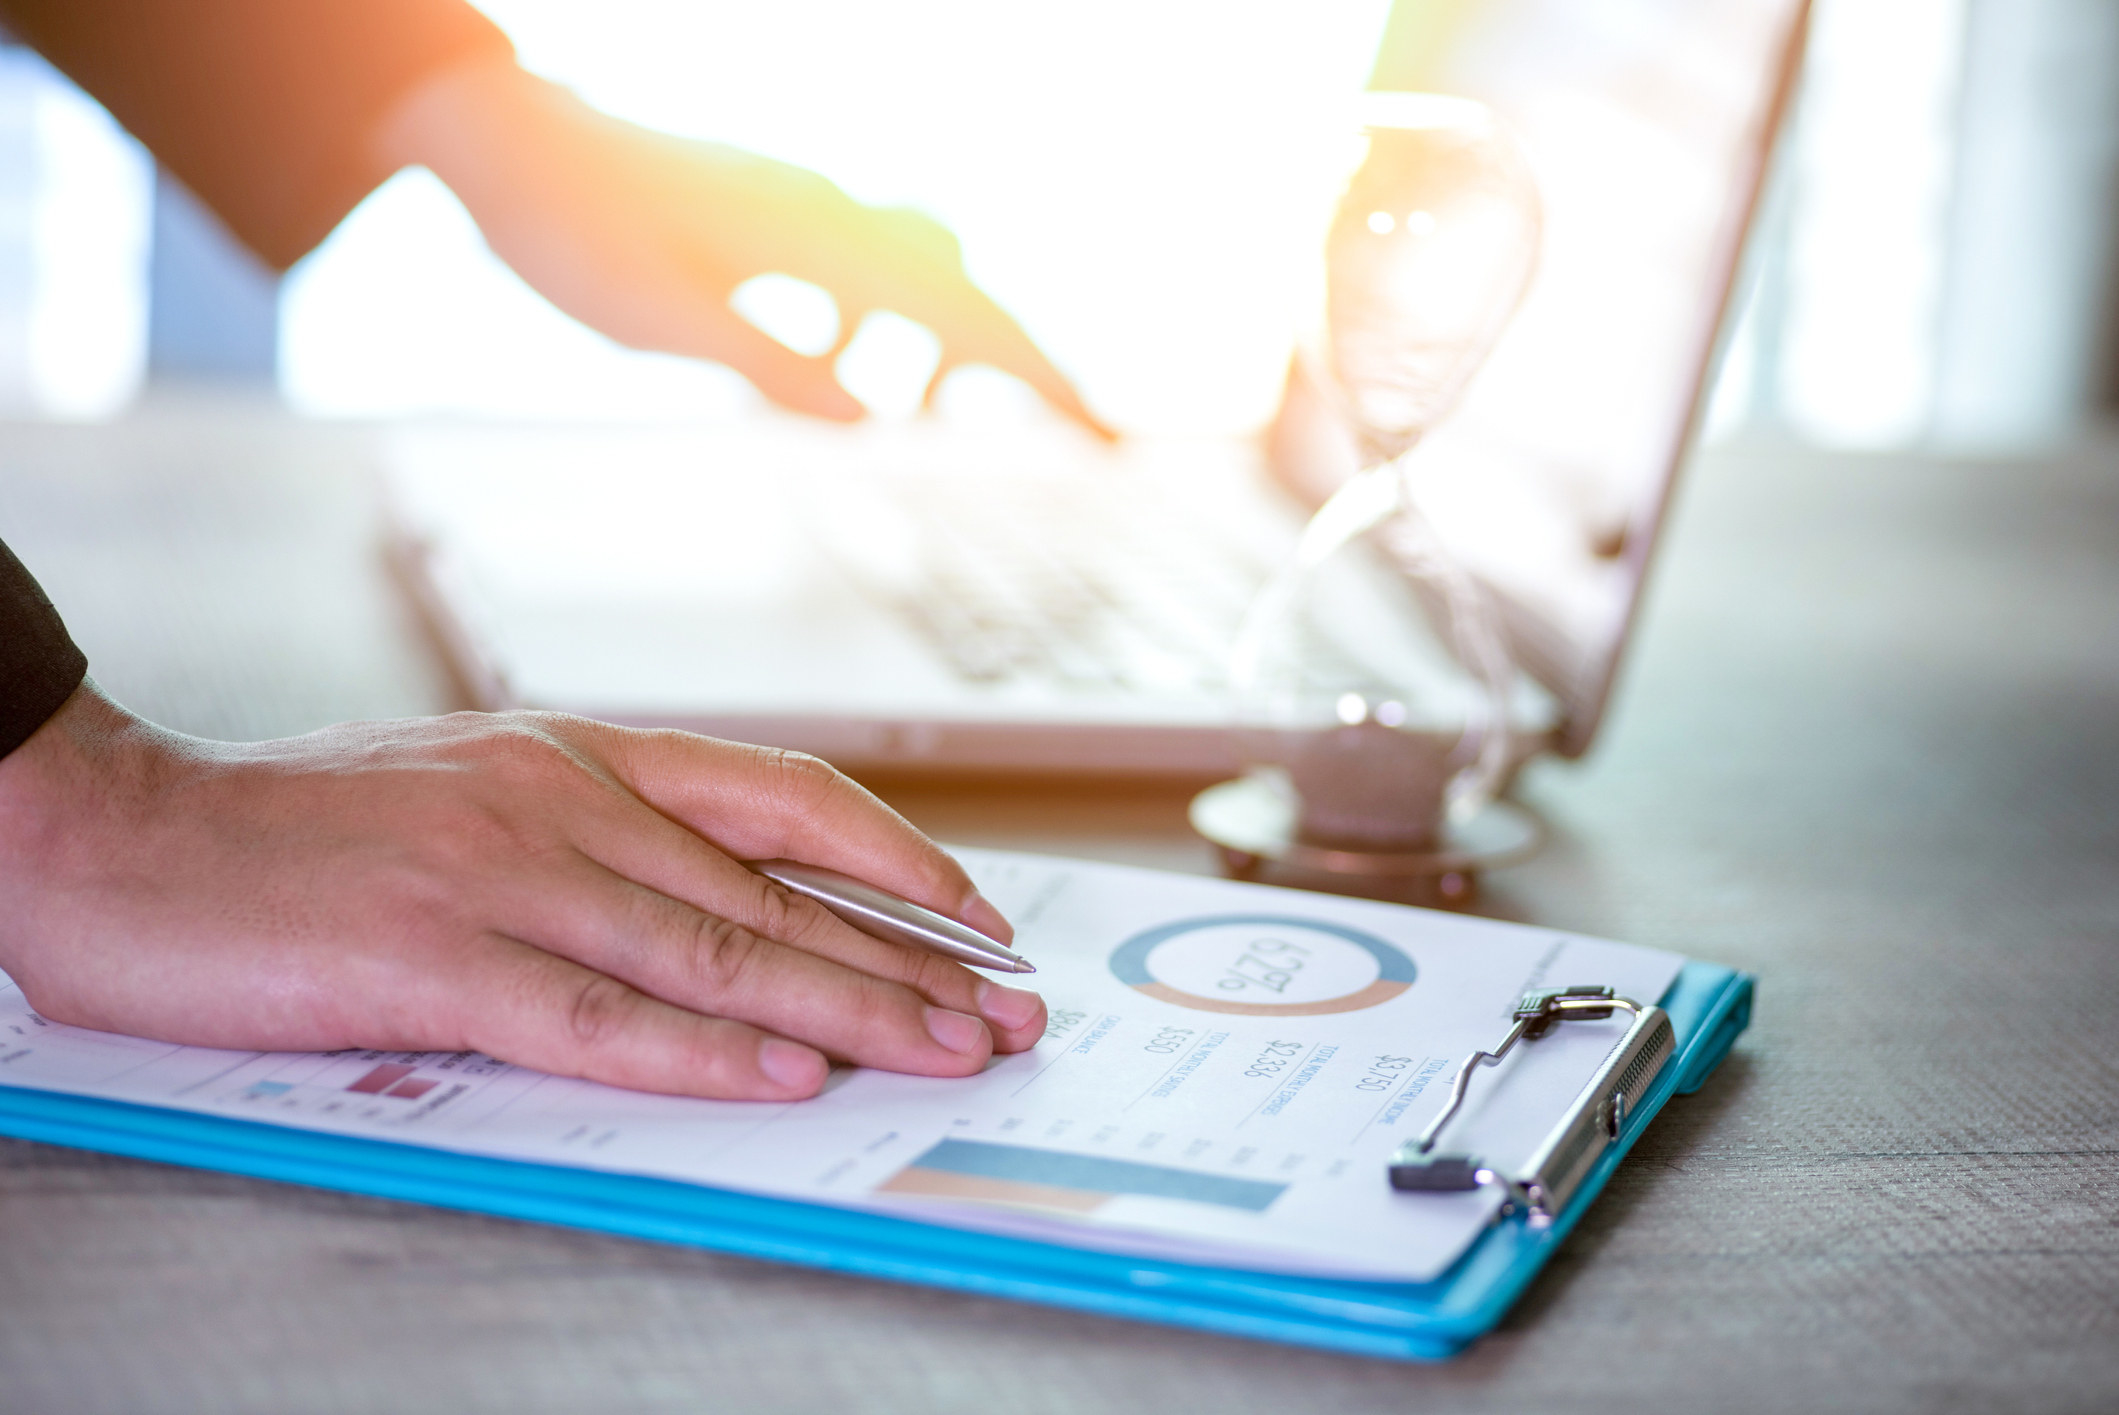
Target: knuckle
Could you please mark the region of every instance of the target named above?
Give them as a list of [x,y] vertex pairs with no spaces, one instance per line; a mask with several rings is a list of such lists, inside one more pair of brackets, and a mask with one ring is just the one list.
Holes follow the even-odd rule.
[[757,912],[760,932],[773,939],[800,946],[822,942],[839,928],[849,928],[816,901],[796,894],[777,883],[758,877],[761,888]]
[[503,716],[500,730],[490,733],[482,743],[480,767],[507,783],[541,789],[580,783],[586,774],[584,762],[562,735],[566,719],[554,713],[510,713]]
[[721,998],[746,993],[767,963],[771,944],[758,934],[730,920],[711,914],[699,914],[689,952],[690,967],[696,984],[708,997]]
[[568,847],[542,813],[525,811],[509,803],[473,798],[456,801],[439,827],[429,835],[427,866],[438,875],[433,886],[444,891],[460,890],[463,880],[489,876],[500,861],[535,861],[563,854]]
[[821,759],[806,753],[782,749],[766,749],[765,765],[770,773],[777,792],[809,802],[839,789],[844,779],[839,772]]
[[677,728],[627,728],[595,724],[598,729],[611,735],[612,740],[636,745],[657,756],[670,759],[684,759],[704,744],[712,748],[726,745],[715,739]]
[[755,883],[746,884],[750,894],[749,911],[758,932],[768,937],[791,941],[802,931],[803,922],[796,898],[790,891],[761,876],[754,876]]
[[917,1000],[911,997],[902,986],[883,980],[872,980],[854,989],[845,1011],[853,1035],[868,1035],[897,1028],[909,1030],[924,1037],[924,1030],[919,1025]]
[[906,984],[931,999],[959,1001],[967,994],[972,979],[964,968],[949,960],[933,955],[899,950],[910,961],[907,970]]
[[577,1046],[585,1050],[600,1050],[624,1030],[634,1010],[634,993],[617,980],[598,974],[586,979],[576,987],[568,1005],[566,1021],[569,1035]]

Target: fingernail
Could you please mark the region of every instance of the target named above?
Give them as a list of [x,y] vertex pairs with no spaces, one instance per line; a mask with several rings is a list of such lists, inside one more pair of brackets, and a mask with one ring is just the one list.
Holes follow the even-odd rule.
[[758,1054],[758,1067],[770,1079],[781,1086],[806,1093],[814,1092],[822,1084],[827,1068],[823,1055],[808,1046],[775,1037],[766,1037],[761,1041]]
[[976,1018],[965,1014],[931,1006],[926,1009],[926,1024],[931,1036],[944,1047],[960,1054],[971,1054],[984,1048],[988,1035],[984,1024]]
[[960,913],[961,920],[976,931],[1002,943],[1011,942],[1014,933],[1013,928],[996,907],[979,893],[974,892],[964,904]]
[[1000,1027],[1011,1030],[1028,1025],[1036,1019],[1043,1009],[1042,999],[1032,992],[982,980],[977,991],[977,1005],[982,1016]]

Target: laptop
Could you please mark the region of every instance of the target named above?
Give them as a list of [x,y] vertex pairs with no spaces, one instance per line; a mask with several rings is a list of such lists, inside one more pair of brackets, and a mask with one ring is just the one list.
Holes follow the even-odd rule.
[[[843,427],[768,414],[701,426],[406,425],[386,435],[386,478],[394,560],[471,700],[484,709],[543,707],[808,751],[853,772],[1098,773],[1204,777],[1236,771],[1226,679],[1229,647],[1258,588],[1287,558],[1308,515],[1358,468],[1352,440],[1323,396],[1314,358],[1295,352],[1278,415],[1259,437],[1135,437],[1109,448],[1051,417],[982,424],[931,418]],[[1518,731],[1541,750],[1578,756],[1597,732],[1674,482],[1694,435],[1747,231],[1800,54],[1806,0],[1456,0],[1398,9],[1377,75],[1394,87],[1469,95],[1493,108],[1525,151],[1545,209],[1540,265],[1523,305],[1456,411],[1415,450],[1411,467],[1436,530],[1499,604],[1511,652],[1531,682]]]

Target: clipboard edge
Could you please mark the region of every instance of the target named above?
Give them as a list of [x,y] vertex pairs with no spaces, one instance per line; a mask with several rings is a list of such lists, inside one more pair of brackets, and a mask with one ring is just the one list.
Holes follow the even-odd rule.
[[1554,1224],[1540,1231],[1509,1220],[1486,1230],[1444,1275],[1428,1283],[1400,1284],[1293,1276],[1149,1260],[661,1179],[508,1160],[109,1100],[0,1085],[0,1135],[178,1165],[712,1250],[753,1258],[1387,1359],[1444,1360],[1498,1325],[1588,1210],[1617,1166],[1671,1096],[1700,1090],[1749,1023],[1756,978],[1715,965],[1688,961],[1661,1001],[1681,1034],[1680,1050]]

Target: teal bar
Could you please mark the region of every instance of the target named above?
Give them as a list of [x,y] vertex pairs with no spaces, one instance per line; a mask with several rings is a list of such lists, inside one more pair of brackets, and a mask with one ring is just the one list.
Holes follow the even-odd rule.
[[1091,1192],[1189,1200],[1261,1213],[1285,1192],[1285,1184],[1197,1173],[1163,1166],[1013,1146],[951,1139],[939,1142],[913,1163],[916,1168]]

